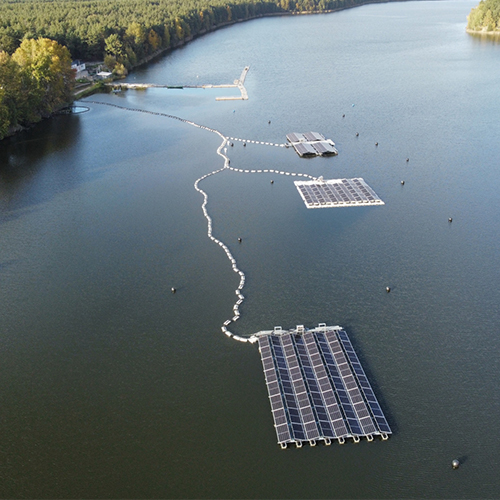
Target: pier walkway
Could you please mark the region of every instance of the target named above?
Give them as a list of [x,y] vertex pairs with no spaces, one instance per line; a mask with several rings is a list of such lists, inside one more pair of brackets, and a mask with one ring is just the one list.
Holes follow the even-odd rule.
[[248,100],[248,94],[244,84],[246,76],[249,70],[249,66],[246,66],[242,72],[239,79],[234,80],[234,84],[214,84],[192,85],[181,85],[175,86],[163,84],[145,83],[127,83],[113,82],[104,84],[108,87],[124,89],[134,89],[161,88],[172,89],[195,88],[211,89],[212,88],[238,88],[242,96],[216,97],[216,101],[229,100]]

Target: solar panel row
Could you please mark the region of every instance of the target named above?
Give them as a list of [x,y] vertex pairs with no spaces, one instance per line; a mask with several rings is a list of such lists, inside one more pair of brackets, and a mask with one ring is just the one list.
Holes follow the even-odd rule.
[[329,444],[331,439],[337,439],[343,443],[345,438],[352,437],[356,440],[365,435],[370,441],[375,433],[385,438],[391,431],[346,332],[338,328],[322,327],[299,334],[295,331],[259,336],[259,346],[278,442],[283,447],[294,441],[300,447],[305,440],[314,445],[317,440],[324,440]]
[[350,340],[345,332],[341,330],[339,333],[339,340],[343,343],[344,349],[353,369],[359,385],[364,394],[365,398],[373,416],[378,428],[381,433],[390,433],[391,431],[383,413],[361,365],[352,345]]

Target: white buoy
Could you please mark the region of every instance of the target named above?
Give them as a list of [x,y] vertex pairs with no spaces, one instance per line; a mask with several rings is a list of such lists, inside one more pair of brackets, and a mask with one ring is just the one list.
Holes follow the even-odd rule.
[[171,290],[171,291],[174,295],[176,292],[176,288],[172,287]]
[[386,287],[386,291],[388,294],[391,290],[390,287]]
[[460,465],[460,463],[458,459],[454,459],[452,462],[452,468],[454,469],[458,469]]
[[451,223],[452,222],[452,218],[451,217],[447,220]]

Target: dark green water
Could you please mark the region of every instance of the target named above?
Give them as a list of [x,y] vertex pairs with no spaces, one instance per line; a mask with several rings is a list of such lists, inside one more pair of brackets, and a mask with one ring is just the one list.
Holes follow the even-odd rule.
[[[383,207],[307,210],[289,177],[224,173],[204,180],[215,236],[227,243],[247,277],[240,319],[233,331],[245,335],[276,326],[340,324],[349,332],[394,431],[390,441],[281,450],[277,445],[257,347],[229,340],[219,328],[231,316],[238,279],[223,251],[207,238],[200,197],[192,186],[197,177],[221,167],[217,136],[170,119],[89,104],[89,113],[56,117],[0,145],[0,497],[58,498],[500,498],[498,467],[500,408],[499,380],[500,182],[498,159],[500,100],[499,45],[465,34],[466,16],[476,2],[459,0],[371,5],[328,15],[269,18],[231,26],[198,40],[131,75],[129,81],[169,84],[230,83],[250,64],[246,85],[250,99],[244,102],[215,102],[215,95],[227,95],[229,90],[150,90],[92,97],[107,102],[177,115],[217,129],[229,136],[283,143],[287,132],[317,130],[334,139],[340,152],[338,157],[303,160],[290,150],[237,143],[230,150],[231,165],[241,168],[272,168],[333,178],[362,176],[387,204]],[[458,471],[450,470],[454,457],[464,462]]]

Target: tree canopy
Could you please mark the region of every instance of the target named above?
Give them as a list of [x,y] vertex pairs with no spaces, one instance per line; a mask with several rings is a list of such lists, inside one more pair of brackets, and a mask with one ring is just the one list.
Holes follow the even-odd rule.
[[467,29],[471,31],[484,32],[496,32],[500,33],[500,0],[482,0],[477,7],[473,8],[468,17]]
[[67,48],[62,46],[55,41],[44,38],[36,39],[25,39],[11,56],[5,51],[0,52],[0,140],[6,135],[10,128],[19,124],[27,124],[35,122],[52,113],[67,103],[71,102],[74,83],[74,72],[71,67],[71,57]]

